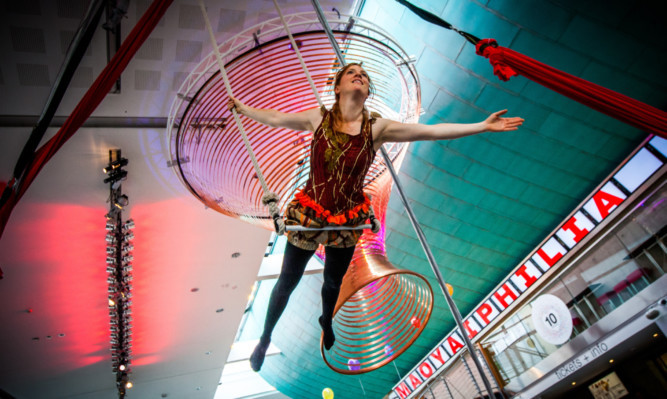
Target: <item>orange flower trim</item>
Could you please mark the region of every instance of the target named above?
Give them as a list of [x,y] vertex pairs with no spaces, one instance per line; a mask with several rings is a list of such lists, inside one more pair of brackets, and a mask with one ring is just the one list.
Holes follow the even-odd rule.
[[361,211],[369,213],[370,199],[364,193],[364,202],[349,210],[344,211],[336,215],[334,215],[319,204],[302,191],[295,194],[295,198],[299,201],[300,204],[315,211],[317,217],[320,218],[324,217],[328,223],[332,224],[341,225],[345,224],[349,220],[359,217],[359,212]]

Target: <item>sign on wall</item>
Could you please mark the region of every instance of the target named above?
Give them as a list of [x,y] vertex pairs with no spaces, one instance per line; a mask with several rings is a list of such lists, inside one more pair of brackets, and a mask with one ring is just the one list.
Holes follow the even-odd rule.
[[[530,254],[524,263],[520,265],[463,320],[464,332],[455,328],[394,387],[390,395],[390,399],[409,399],[426,383],[446,367],[457,352],[465,346],[462,334],[466,334],[472,340],[517,300],[549,270],[560,266],[559,262],[565,254],[572,250],[602,222],[608,218],[623,202],[657,171],[664,165],[667,158],[667,140],[659,137],[653,137],[594,192],[588,198],[544,243]],[[571,333],[571,319],[553,306],[547,307],[541,323],[546,324],[543,333],[559,342],[567,332],[567,322],[569,318],[570,332],[562,343],[567,341]]]

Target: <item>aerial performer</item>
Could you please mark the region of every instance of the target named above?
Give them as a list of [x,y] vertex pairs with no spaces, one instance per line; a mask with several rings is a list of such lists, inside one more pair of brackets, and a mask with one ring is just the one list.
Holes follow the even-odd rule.
[[[425,140],[450,140],[485,132],[500,132],[517,130],[524,120],[518,117],[504,117],[507,110],[495,112],[482,122],[465,124],[447,123],[430,125],[401,123],[370,114],[365,107],[366,100],[373,92],[372,81],[360,63],[350,63],[337,72],[334,82],[335,103],[331,109],[315,108],[296,113],[284,113],[276,110],[251,108],[233,97],[229,101],[229,109],[235,108],[237,113],[271,127],[313,132],[310,157],[310,173],[305,186],[288,205],[285,212],[285,224],[314,228],[308,231],[288,231],[286,247],[281,272],[271,295],[262,335],[250,358],[251,367],[255,372],[260,370],[270,343],[273,330],[287,305],[290,296],[303,275],[307,263],[320,245],[325,246],[325,259],[322,292],[322,313],[318,320],[323,332],[323,345],[327,351],[334,345],[335,337],[332,325],[333,314],[343,278],[351,262],[356,244],[364,230],[354,228],[364,223],[370,216],[370,199],[363,193],[363,182],[378,149],[386,142],[409,142]],[[317,230],[329,226],[349,226],[350,230],[329,231]]]

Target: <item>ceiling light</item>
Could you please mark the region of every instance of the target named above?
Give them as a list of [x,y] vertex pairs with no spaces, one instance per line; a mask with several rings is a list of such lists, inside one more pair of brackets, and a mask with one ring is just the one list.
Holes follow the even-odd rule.
[[654,333],[653,336],[655,338],[656,338],[660,335],[658,333]]
[[128,165],[128,161],[125,157],[110,163],[107,167],[103,168],[103,172],[106,174],[122,167]]
[[610,363],[614,363],[614,359],[610,359],[609,362]]
[[103,180],[104,183],[110,183],[114,184],[120,181],[125,179],[127,176],[127,171],[123,170],[116,170],[111,173],[108,177]]
[[118,209],[122,209],[129,204],[129,199],[127,195],[123,194],[117,198],[114,204]]
[[128,381],[125,385],[127,389],[131,389],[133,386],[132,382]]
[[576,385],[576,382],[573,381],[571,384],[572,386]]
[[120,364],[118,368],[120,368],[118,369],[122,371],[126,370],[126,365],[124,364]]

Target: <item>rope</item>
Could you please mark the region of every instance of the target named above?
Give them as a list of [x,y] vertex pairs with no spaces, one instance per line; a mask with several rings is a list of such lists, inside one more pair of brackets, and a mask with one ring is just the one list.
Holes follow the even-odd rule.
[[284,18],[280,8],[278,5],[276,0],[272,0],[278,13],[285,30],[286,31],[292,46],[300,62],[302,68],[305,74],[320,107],[323,107],[323,103],[315,85],[305,63],[303,59],[299,49],[294,39]]
[[463,37],[469,42],[475,45],[481,40],[473,35],[467,32],[458,29],[454,26],[448,22],[435,15],[416,6],[404,0],[395,0],[400,4],[404,6],[410,10],[418,16],[426,21],[437,25],[442,27],[453,31],[457,33]]
[[[284,222],[280,217],[278,206],[279,197],[274,193],[270,191],[262,173],[238,114],[235,108],[231,109],[236,124],[242,136],[245,147],[250,156],[255,172],[262,187],[264,194],[262,198],[262,203],[269,208],[270,215],[273,219],[275,229],[278,235],[284,234],[285,228]],[[216,57],[218,65],[227,93],[230,98],[234,97],[231,87],[217,43],[208,16],[203,0],[198,0],[204,19],[205,23]]]

